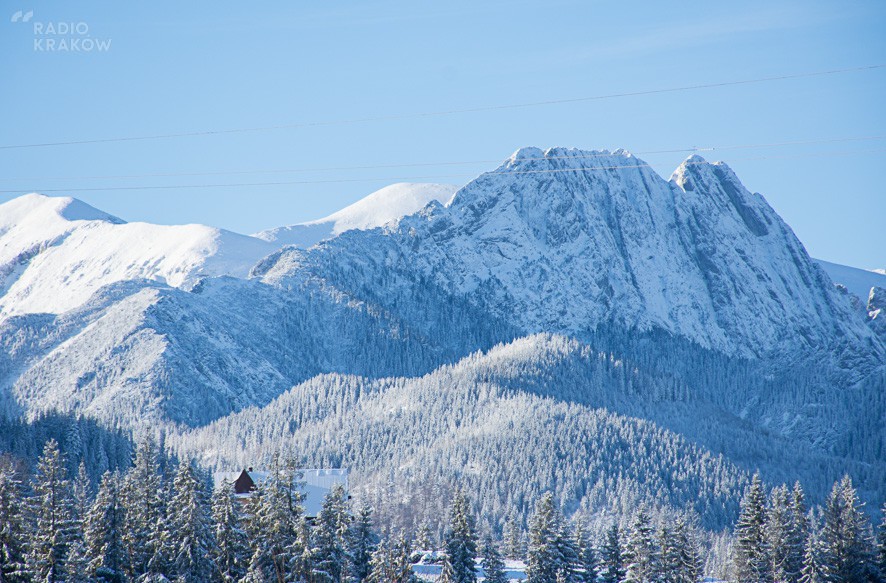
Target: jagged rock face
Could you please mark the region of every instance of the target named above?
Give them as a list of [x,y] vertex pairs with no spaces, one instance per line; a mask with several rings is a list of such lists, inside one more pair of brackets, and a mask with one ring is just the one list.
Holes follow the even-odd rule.
[[792,232],[761,196],[747,191],[726,164],[709,164],[696,155],[684,161],[669,183],[628,152],[588,152],[579,150],[523,148],[495,171],[482,175],[461,189],[448,207],[433,204],[384,232],[349,233],[302,254],[284,251],[265,272],[270,283],[320,273],[322,264],[374,266],[404,271],[403,280],[429,280],[528,332],[547,331],[579,336],[600,326],[615,324],[630,330],[662,329],[723,353],[749,357],[783,354],[833,353],[838,362],[855,363],[860,358],[882,359],[883,347],[808,254]]

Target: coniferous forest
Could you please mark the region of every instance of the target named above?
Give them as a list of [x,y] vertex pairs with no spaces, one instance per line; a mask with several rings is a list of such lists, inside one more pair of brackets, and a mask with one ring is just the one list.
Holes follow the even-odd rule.
[[275,456],[265,480],[249,495],[237,497],[231,483],[214,484],[206,471],[192,462],[171,458],[151,438],[138,442],[130,465],[106,472],[94,483],[82,461],[73,473],[56,440],[49,439],[33,469],[7,455],[0,464],[0,582],[122,582],[126,581],[237,582],[419,582],[415,564],[438,564],[437,581],[465,583],[481,580],[498,583],[510,580],[506,565],[519,565],[520,577],[534,583],[694,583],[706,577],[752,583],[875,583],[886,581],[886,517],[874,528],[849,477],[836,482],[822,505],[809,505],[800,483],[768,487],[756,474],[743,495],[738,521],[719,539],[703,532],[693,509],[664,511],[652,498],[629,514],[590,524],[566,518],[551,492],[536,499],[525,530],[510,519],[499,533],[480,526],[471,492],[457,486],[443,518],[445,527],[438,537],[426,527],[409,531],[378,522],[375,510],[367,501],[353,500],[341,485],[330,489],[317,516],[305,515],[297,467]]

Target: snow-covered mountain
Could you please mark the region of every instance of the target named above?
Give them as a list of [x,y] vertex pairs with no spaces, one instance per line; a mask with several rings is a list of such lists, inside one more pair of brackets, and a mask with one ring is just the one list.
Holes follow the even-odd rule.
[[[273,285],[293,286],[307,278],[335,279],[343,293],[354,293],[353,286],[363,286],[369,269],[395,287],[424,278],[529,333],[547,331],[580,336],[606,324],[637,331],[663,330],[714,350],[741,356],[826,353],[839,360],[872,350],[875,358],[883,357],[883,346],[819,269],[789,228],[760,195],[750,194],[724,163],[711,164],[694,155],[681,165],[669,183],[628,152],[523,148],[494,172],[485,173],[458,191],[449,206],[432,205],[385,231],[350,232],[309,251],[287,249],[262,263],[255,273]],[[333,264],[337,273],[351,271],[346,277],[330,276]]]
[[324,218],[308,222],[266,230],[253,235],[258,238],[281,245],[293,245],[306,248],[352,229],[366,230],[387,225],[418,211],[433,201],[446,205],[459,187],[453,185],[426,183],[398,183],[387,186],[344,208]]
[[0,205],[0,320],[11,315],[42,312],[60,314],[81,306],[103,286],[117,282],[144,279],[162,282],[174,287],[186,288],[205,276],[231,275],[244,278],[253,264],[276,248],[267,242],[216,228],[200,225],[165,226],[142,223],[127,223],[73,198],[52,198],[32,193]]
[[[679,471],[687,456],[720,455],[744,472],[761,466],[773,477],[804,468],[809,479],[831,480],[848,470],[871,492],[886,483],[883,422],[886,381],[882,293],[876,292],[870,309],[836,286],[761,195],[748,192],[728,166],[690,156],[667,181],[628,152],[525,148],[451,195],[450,186],[393,186],[323,220],[248,237],[201,226],[164,227],[123,222],[74,200],[29,196],[0,205],[0,402],[7,415],[31,418],[46,412],[88,416],[107,426],[133,429],[161,427],[188,452],[202,426],[228,427],[232,443],[244,443],[277,424],[318,455],[314,463],[337,463],[336,452],[359,451],[382,411],[408,414],[410,390],[430,402],[436,424],[486,390],[482,408],[491,427],[510,414],[507,399],[547,412],[534,434],[508,430],[493,450],[531,451],[536,444],[549,456],[559,455],[556,439],[542,437],[541,430],[583,436],[591,407],[620,415],[597,425],[623,428],[638,419],[668,433],[657,472]],[[419,443],[411,453],[397,449],[418,436],[414,425],[385,425],[379,457],[352,456],[355,464],[397,459],[403,473],[437,456],[450,456],[446,472],[462,467],[465,450],[487,425],[459,420],[446,430],[444,440]],[[275,433],[250,452],[266,455],[282,434]],[[327,402],[346,384],[350,396],[346,404]],[[485,364],[502,356],[507,374]],[[451,366],[468,371],[450,386]],[[303,433],[301,423],[313,415],[322,418]],[[474,367],[477,351],[488,352],[484,366]],[[586,460],[578,454],[566,462],[579,469]],[[284,394],[299,404],[279,408]],[[727,479],[730,488],[745,478]]]

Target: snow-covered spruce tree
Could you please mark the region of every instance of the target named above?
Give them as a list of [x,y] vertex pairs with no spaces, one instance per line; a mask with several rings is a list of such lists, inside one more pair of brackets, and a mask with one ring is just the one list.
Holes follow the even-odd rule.
[[26,579],[25,553],[24,498],[21,483],[12,464],[9,460],[0,460],[0,583],[24,583]]
[[552,493],[546,493],[537,503],[529,524],[529,543],[527,551],[527,578],[535,583],[557,583],[558,577],[573,582],[575,575],[574,565],[576,561],[576,555],[572,538],[565,528],[563,517],[555,506]]
[[210,552],[215,546],[213,527],[210,516],[210,510],[205,484],[191,463],[183,461],[176,472],[173,484],[173,495],[167,509],[168,521],[172,543],[171,558],[173,570],[178,580],[183,583],[201,583],[207,581],[212,571]]
[[170,521],[169,505],[174,495],[173,481],[167,471],[172,469],[164,462],[161,456],[161,475],[165,477],[162,482],[162,491],[160,498],[162,505],[160,513],[160,518],[154,528],[153,554],[149,560],[146,574],[148,579],[161,580],[162,577],[171,576],[175,573],[174,559],[177,549],[177,538]]
[[809,512],[807,523],[808,528],[803,562],[800,579],[800,583],[826,583],[827,577],[823,563],[824,559],[824,554],[820,537],[821,533],[821,519],[819,509],[814,509]]
[[578,523],[575,530],[575,546],[578,557],[578,569],[576,574],[577,580],[583,583],[596,583],[598,575],[598,570],[597,555],[595,551],[589,535],[585,530],[582,524]]
[[703,573],[703,563],[697,538],[696,527],[686,517],[681,515],[676,519],[671,537],[672,541],[671,545],[675,551],[675,560],[672,576],[673,583],[697,583],[701,580]]
[[245,575],[249,557],[249,548],[247,536],[242,527],[235,496],[234,488],[232,483],[221,483],[214,489],[212,504],[212,522],[214,529],[215,546],[211,554],[214,566],[214,577],[221,583],[234,583]]
[[68,574],[67,583],[90,583],[89,570],[89,558],[87,554],[87,548],[84,540],[85,522],[90,507],[92,494],[92,484],[82,460],[79,465],[77,474],[72,481],[73,513],[74,520],[73,537],[70,544],[67,560],[67,570]]
[[579,558],[578,548],[576,545],[574,534],[562,514],[558,512],[560,527],[555,543],[561,565],[558,574],[558,579],[567,583],[574,583],[578,581]]
[[102,477],[96,497],[87,513],[84,525],[84,541],[88,560],[88,573],[97,580],[110,583],[123,581],[123,569],[125,562],[125,555],[123,539],[124,517],[120,499],[121,476],[106,471]]
[[446,552],[445,562],[451,567],[453,583],[474,583],[476,579],[475,561],[477,554],[477,538],[475,520],[468,500],[462,489],[456,489],[451,508],[449,525],[444,537],[444,548]]
[[748,488],[742,500],[740,514],[735,530],[735,536],[736,540],[733,553],[733,566],[736,578],[743,583],[759,583],[768,581],[769,575],[768,555],[766,551],[765,538],[766,499],[761,479],[758,473],[753,476],[751,484]]
[[659,572],[659,551],[657,547],[651,518],[647,510],[641,507],[635,515],[625,545],[625,559],[627,564],[625,580],[630,583],[645,583],[655,580]]
[[66,564],[67,576],[65,580],[66,583],[93,583],[94,579],[89,574],[89,559],[87,555],[85,545],[80,537],[75,537],[70,544]]
[[881,580],[886,580],[886,503],[884,503],[881,509],[881,514],[882,518],[877,533],[877,560],[881,578]]
[[349,536],[350,552],[352,560],[352,576],[357,581],[364,581],[369,575],[371,568],[370,562],[378,544],[378,537],[373,529],[372,518],[372,508],[364,504],[359,510],[351,526]]
[[424,522],[419,528],[416,534],[415,544],[417,550],[424,551],[432,551],[436,549],[431,539],[431,529],[427,522]]
[[311,539],[313,562],[311,580],[320,583],[324,582],[337,583],[348,579],[352,564],[348,540],[351,518],[349,511],[346,492],[341,484],[336,484],[326,496],[312,533]]
[[122,533],[125,556],[125,572],[128,578],[135,579],[148,572],[149,564],[157,552],[162,538],[164,522],[164,489],[158,460],[159,452],[153,439],[147,438],[138,443],[135,454],[134,464],[125,475],[120,493],[120,501],[124,511],[124,522]]
[[863,509],[864,504],[860,501],[849,477],[845,476],[840,482],[836,483],[826,502],[824,509],[824,522],[821,535],[823,558],[822,562],[828,583],[863,583],[873,576],[873,548],[868,521]]
[[259,573],[270,581],[285,580],[292,574],[307,579],[310,573],[310,566],[304,563],[305,552],[309,550],[306,539],[297,535],[304,522],[304,516],[300,492],[296,489],[295,476],[290,468],[284,467],[276,457],[271,465],[267,479],[258,486],[258,492],[253,492],[253,498],[258,497],[255,504],[250,504],[250,525],[247,530],[253,539],[253,552],[250,563],[250,571]]
[[253,548],[249,569],[254,578],[259,575],[270,581],[284,581],[292,569],[290,552],[296,539],[296,531],[301,514],[298,501],[292,501],[292,488],[289,482],[288,475],[275,459],[268,477],[252,495],[250,507],[250,524],[248,531],[253,543]]
[[623,553],[620,530],[617,524],[613,524],[607,531],[603,545],[601,549],[601,560],[600,564],[602,581],[605,583],[621,583],[625,578],[625,561]]
[[93,495],[93,491],[92,482],[87,472],[85,464],[81,461],[78,467],[78,471],[76,476],[72,481],[72,490],[74,505],[74,515],[77,522],[77,533],[82,539],[83,529],[83,524],[91,506]]
[[767,556],[768,567],[767,568],[770,579],[773,583],[790,583],[790,548],[792,521],[789,491],[784,484],[773,489],[770,496],[764,527],[764,543]]
[[679,554],[677,542],[674,533],[674,529],[670,526],[670,522],[666,520],[662,520],[659,524],[656,534],[656,541],[658,549],[658,568],[656,576],[656,583],[676,583],[677,577],[679,570]]
[[[395,541],[388,537],[383,537],[371,560],[371,569],[367,581],[374,583],[417,583],[418,579],[414,573],[410,562],[411,546],[405,535],[401,534]],[[440,582],[445,583],[445,578],[441,575]]]
[[522,533],[515,519],[512,515],[505,523],[503,533],[505,557],[514,560],[521,560],[524,556],[522,541]]
[[800,483],[796,482],[791,493],[790,514],[790,530],[788,535],[785,571],[789,583],[798,583],[802,573],[808,530],[808,520],[807,515],[808,511],[805,500],[805,495]]
[[51,438],[46,444],[37,465],[36,473],[32,485],[32,495],[28,501],[28,517],[30,528],[30,533],[26,557],[27,569],[32,580],[49,583],[66,580],[66,561],[70,545],[75,537],[75,529],[74,506],[69,482],[66,475],[65,464],[56,441]]
[[497,546],[492,539],[491,536],[487,536],[484,541],[482,551],[482,566],[485,583],[508,583],[508,580],[505,569],[505,564],[499,551]]
[[315,560],[314,549],[311,544],[311,536],[312,532],[311,527],[303,515],[296,520],[295,529],[296,529],[295,536],[292,542],[286,550],[286,554],[289,556],[289,568],[290,578],[295,581],[311,580],[314,569]]

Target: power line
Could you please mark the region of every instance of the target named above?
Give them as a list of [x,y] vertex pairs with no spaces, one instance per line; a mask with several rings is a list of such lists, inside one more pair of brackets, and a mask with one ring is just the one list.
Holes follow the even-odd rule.
[[[322,180],[233,183],[172,185],[145,185],[81,188],[36,189],[40,193],[59,192],[71,193],[76,192],[160,190],[195,189],[297,185],[374,182],[394,182],[407,180],[425,180],[435,178],[476,178],[493,175],[555,174],[559,173],[647,168],[653,167],[647,163],[629,165],[596,166],[518,171],[495,171],[482,173],[437,175],[384,178],[348,178]],[[877,149],[858,150],[824,153],[814,153],[738,158],[733,160],[760,160],[814,157],[825,157],[880,152],[886,152],[886,147]],[[688,166],[709,164],[705,161],[683,163]],[[0,193],[17,193],[21,190],[2,189]]]
[[[239,170],[207,172],[157,173],[81,176],[33,177],[5,178],[12,181],[73,180],[107,180],[141,178],[157,178],[268,174],[280,174],[347,171],[423,167],[450,166],[502,163],[503,159],[482,159],[480,160],[452,161],[332,167],[314,168],[247,170]],[[781,147],[881,140],[886,139],[886,135],[813,139],[720,146],[675,148],[629,152],[633,155],[647,155],[681,153],[713,152]],[[582,155],[529,157],[522,160],[586,159],[609,156],[609,154],[592,152]]]
[[816,77],[886,68],[885,64],[878,64],[817,71],[721,82],[696,84],[683,86],[571,98],[446,110],[378,116],[338,120],[316,121],[253,127],[120,137],[21,144],[0,145],[0,150],[33,148],[140,141],[189,137],[196,137],[312,127],[329,126],[412,119],[491,111],[506,110],[542,106],[585,102],[618,98],[640,96],[763,83],[777,81]]

